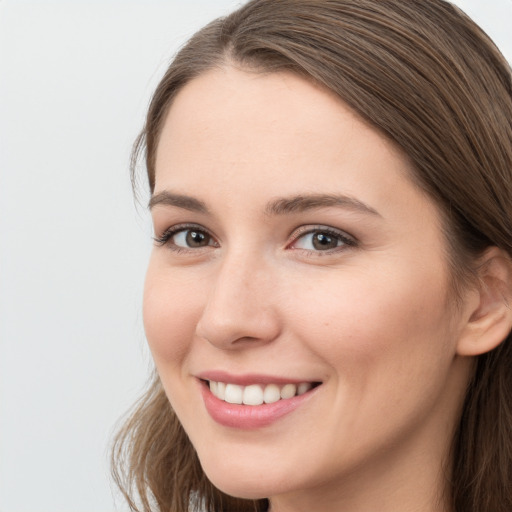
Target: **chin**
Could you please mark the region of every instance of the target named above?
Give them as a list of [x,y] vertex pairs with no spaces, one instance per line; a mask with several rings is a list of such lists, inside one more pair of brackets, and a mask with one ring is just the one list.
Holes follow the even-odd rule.
[[243,499],[252,500],[256,500],[263,499],[283,493],[291,490],[293,486],[289,479],[264,469],[251,468],[247,466],[242,469],[224,463],[220,465],[218,462],[210,465],[203,465],[203,470],[212,484],[221,491],[230,496]]
[[235,477],[224,477],[216,472],[212,474],[205,473],[210,481],[217,489],[230,496],[243,499],[252,500],[257,500],[266,498],[270,495],[276,494],[272,490],[255,479]]

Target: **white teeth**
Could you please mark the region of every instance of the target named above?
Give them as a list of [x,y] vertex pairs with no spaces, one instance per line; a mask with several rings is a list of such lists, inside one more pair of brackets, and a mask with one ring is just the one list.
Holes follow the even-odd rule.
[[258,385],[251,385],[244,388],[243,394],[243,404],[248,405],[261,405],[263,402],[263,392],[262,388]]
[[229,403],[236,404],[242,404],[243,398],[243,387],[235,384],[226,384],[225,392],[225,396],[224,400]]
[[281,397],[280,394],[280,390],[278,386],[274,384],[270,384],[266,386],[263,394],[264,402],[268,404],[273,403],[279,401]]
[[242,386],[230,383],[228,384],[221,382],[209,381],[209,388],[214,396],[229,403],[256,406],[263,404],[270,404],[278,401],[282,399],[285,400],[300,395],[304,394],[313,388],[312,382],[304,382],[297,385],[292,383],[281,385],[273,384],[263,385],[255,384],[246,386]]
[[222,382],[218,382],[217,385],[217,392],[216,394],[214,393],[219,399],[224,400],[225,400],[225,396],[226,384]]
[[291,398],[296,395],[297,388],[295,384],[286,384],[281,390],[280,394],[282,399],[287,399]]
[[312,384],[310,383],[300,383],[297,389],[297,394],[300,395],[304,394],[311,389],[312,389]]

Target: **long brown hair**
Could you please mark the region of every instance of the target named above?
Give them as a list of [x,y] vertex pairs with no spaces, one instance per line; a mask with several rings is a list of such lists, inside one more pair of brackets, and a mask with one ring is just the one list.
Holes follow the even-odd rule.
[[[213,22],[197,33],[176,56],[154,93],[143,130],[134,148],[134,163],[144,151],[150,190],[154,187],[156,149],[163,122],[177,92],[195,77],[209,69],[231,63],[258,72],[291,71],[328,88],[401,148],[414,164],[414,180],[434,199],[443,214],[454,281],[459,284],[471,277],[471,262],[488,246],[498,246],[512,256],[512,83],[510,67],[487,35],[457,8],[444,0],[253,0],[227,17]],[[268,507],[267,500],[251,501],[232,498],[215,489],[206,479],[193,448],[171,408],[157,376],[116,438],[113,450],[114,477],[135,511],[184,512],[191,509],[210,511],[263,511]],[[510,512],[512,508],[512,342],[507,338],[498,348],[477,358],[475,373],[469,385],[463,411],[453,443],[450,483],[453,509],[457,512]],[[134,491],[140,496],[136,505]]]

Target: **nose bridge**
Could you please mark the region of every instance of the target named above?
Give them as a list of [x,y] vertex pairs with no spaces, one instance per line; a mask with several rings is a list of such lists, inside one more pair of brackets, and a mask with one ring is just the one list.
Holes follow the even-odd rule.
[[227,292],[232,286],[234,292],[242,294],[243,290],[241,286],[242,284],[246,287],[255,286],[264,272],[264,261],[261,255],[256,256],[249,251],[238,250],[228,254],[222,263],[216,282],[217,287],[220,291],[225,288]]
[[279,329],[277,315],[272,298],[272,273],[269,266],[261,254],[247,251],[237,250],[225,255],[218,263],[208,291],[203,311],[197,326],[197,334],[215,345],[225,348],[231,348],[241,345],[241,340],[256,342],[267,342],[276,337]]

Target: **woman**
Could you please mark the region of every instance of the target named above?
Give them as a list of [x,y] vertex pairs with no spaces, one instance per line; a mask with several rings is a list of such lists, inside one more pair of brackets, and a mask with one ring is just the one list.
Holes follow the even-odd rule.
[[[512,288],[512,89],[510,68],[488,37],[454,6],[441,0],[256,0],[199,31],[179,53],[155,92],[135,155],[145,148],[155,240],[147,275],[144,302],[145,329],[157,370],[154,382],[119,435],[114,454],[115,475],[134,510],[184,511],[188,510],[355,511],[504,512],[512,509],[512,362],[510,297]],[[140,506],[130,494],[134,489],[140,496]]]

